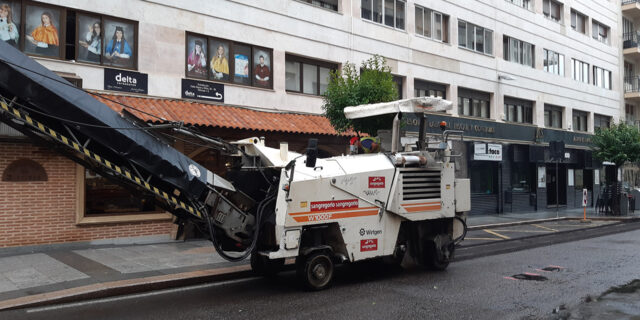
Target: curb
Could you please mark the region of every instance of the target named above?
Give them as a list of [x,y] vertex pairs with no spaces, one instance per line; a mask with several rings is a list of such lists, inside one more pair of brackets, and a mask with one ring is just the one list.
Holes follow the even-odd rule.
[[0,311],[39,306],[72,302],[109,297],[128,294],[199,284],[206,282],[237,279],[247,277],[252,275],[251,267],[247,264],[244,265],[180,273],[175,274],[123,280],[100,283],[62,290],[0,301]]
[[[520,225],[536,223],[556,221],[567,220],[582,220],[582,217],[559,217],[557,218],[551,218],[528,220],[489,224],[480,225],[468,226],[467,230],[475,230],[500,227]],[[606,221],[636,221],[640,220],[640,217],[587,217],[587,220]]]

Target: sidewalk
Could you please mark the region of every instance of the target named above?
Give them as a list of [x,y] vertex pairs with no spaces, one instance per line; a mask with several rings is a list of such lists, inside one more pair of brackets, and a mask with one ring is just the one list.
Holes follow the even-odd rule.
[[[151,244],[137,244],[97,245],[86,243],[6,248],[0,249],[0,311],[4,309],[38,305],[55,302],[66,302],[187,285],[218,280],[245,277],[251,274],[248,260],[238,263],[230,263],[218,256],[210,242],[205,240],[183,242],[173,241]],[[470,228],[490,225],[556,218],[556,212],[552,210],[532,213],[489,215],[470,215],[467,222]],[[559,217],[582,217],[582,209],[560,210]],[[588,208],[587,216],[595,216],[592,208]]]

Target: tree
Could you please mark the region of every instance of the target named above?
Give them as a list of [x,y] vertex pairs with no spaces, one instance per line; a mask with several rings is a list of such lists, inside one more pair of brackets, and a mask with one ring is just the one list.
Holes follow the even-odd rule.
[[386,62],[385,58],[375,54],[373,57],[363,62],[359,74],[355,64],[346,62],[341,72],[337,71],[331,72],[329,84],[323,96],[324,100],[323,109],[327,118],[336,131],[343,132],[351,129],[359,133],[366,133],[373,136],[377,135],[377,130],[391,128],[394,115],[387,115],[351,120],[346,118],[343,111],[344,107],[392,101],[397,99],[398,95],[397,88]]
[[640,133],[636,127],[620,122],[619,124],[610,126],[612,128],[597,128],[595,134],[592,139],[594,145],[592,149],[594,158],[600,161],[607,161],[614,164],[610,170],[605,170],[606,184],[611,187],[611,209],[614,214],[620,214],[620,206],[616,180],[618,169],[627,162],[638,162],[640,159]]

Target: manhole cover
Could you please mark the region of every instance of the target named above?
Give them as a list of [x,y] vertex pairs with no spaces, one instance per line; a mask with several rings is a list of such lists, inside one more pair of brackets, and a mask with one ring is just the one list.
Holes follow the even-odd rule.
[[539,274],[531,273],[520,273],[522,274],[517,274],[510,277],[506,277],[504,278],[515,280],[520,280],[539,281],[545,281],[549,279]]

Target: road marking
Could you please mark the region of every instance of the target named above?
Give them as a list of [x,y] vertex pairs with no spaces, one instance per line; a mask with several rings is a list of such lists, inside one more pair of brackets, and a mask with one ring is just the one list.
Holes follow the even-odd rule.
[[492,229],[493,231],[500,232],[506,232],[525,233],[548,233],[547,231],[537,230],[519,230],[501,229]]
[[542,229],[548,230],[554,232],[558,232],[558,230],[551,228],[546,227],[541,225],[535,224],[533,224],[531,225]]
[[503,239],[510,239],[510,237],[506,236],[496,232],[489,229],[483,229],[483,231],[484,231],[491,234],[499,237]]
[[197,285],[179,288],[169,289],[145,293],[133,294],[115,297],[92,300],[87,301],[63,304],[51,306],[39,307],[27,309],[25,313],[30,313],[45,312],[55,310],[98,304],[124,300],[154,296],[169,293],[181,292],[191,290],[204,288],[221,286],[251,281],[262,278],[260,277],[252,277],[248,278],[231,280],[220,282]]
[[492,240],[496,241],[501,240],[503,239],[497,238],[477,238],[469,237],[465,237],[464,240]]

